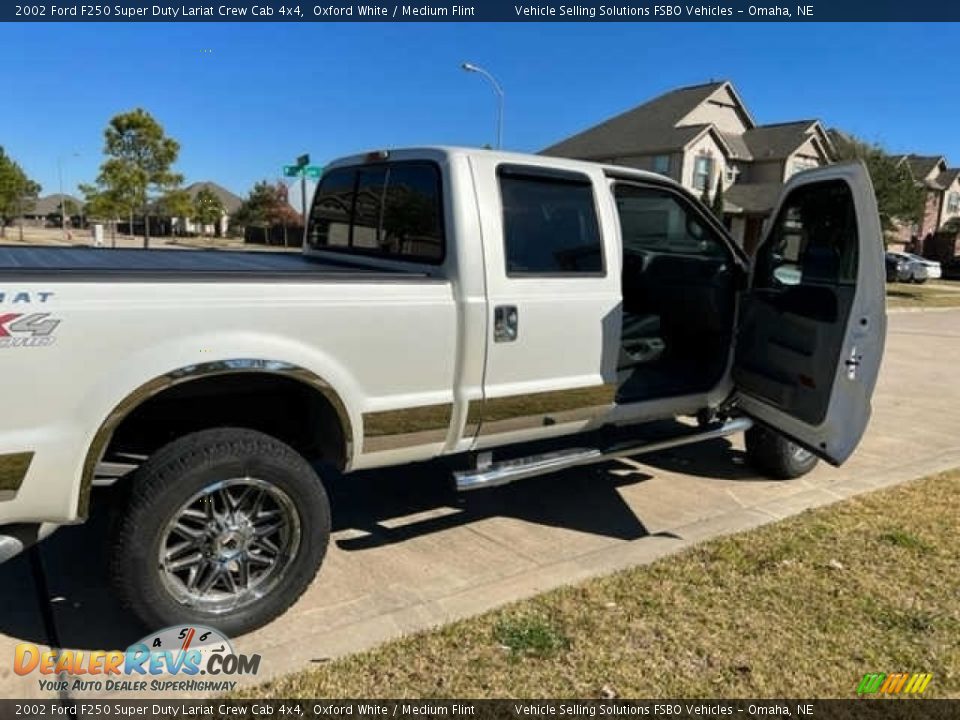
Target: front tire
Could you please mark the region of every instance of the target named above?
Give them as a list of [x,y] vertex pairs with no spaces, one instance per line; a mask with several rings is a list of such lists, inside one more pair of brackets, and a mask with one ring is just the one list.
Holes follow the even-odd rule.
[[745,445],[748,462],[762,474],[773,479],[784,480],[800,477],[810,472],[820,462],[816,456],[773,430],[756,424],[745,433]]
[[210,625],[233,637],[263,626],[288,609],[307,588],[323,561],[330,534],[330,512],[326,493],[314,469],[294,449],[267,435],[246,429],[224,428],[191,433],[159,449],[135,473],[112,534],[109,565],[112,583],[123,606],[133,612],[151,629],[186,623]]

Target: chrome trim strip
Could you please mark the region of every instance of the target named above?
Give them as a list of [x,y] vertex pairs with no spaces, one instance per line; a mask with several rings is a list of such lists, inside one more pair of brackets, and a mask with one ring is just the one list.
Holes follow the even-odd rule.
[[89,448],[83,465],[77,511],[79,519],[85,519],[89,511],[89,501],[97,464],[103,459],[103,455],[115,430],[130,413],[148,399],[171,387],[195,379],[229,374],[253,372],[279,375],[295,379],[308,385],[320,392],[334,407],[343,430],[345,463],[348,467],[352,459],[353,433],[349,416],[343,403],[331,386],[319,376],[306,369],[286,362],[251,358],[241,358],[200,363],[179,368],[145,383],[131,393],[115,407],[99,427]]
[[441,442],[445,441],[451,423],[453,406],[451,402],[433,405],[367,413],[363,413],[363,452],[378,452]]
[[558,424],[592,419],[610,410],[615,401],[617,386],[614,382],[593,386],[502,397],[473,400],[468,405],[467,427],[479,425],[478,437],[485,437],[501,433],[524,430]]
[[459,491],[464,491],[501,486],[518,480],[551,473],[570,468],[620,458],[634,456],[723,437],[750,429],[754,423],[750,418],[743,417],[731,420],[719,426],[661,441],[645,444],[626,443],[605,449],[595,448],[575,448],[490,464],[482,469],[454,472],[455,487]]
[[0,501],[10,500],[15,497],[25,478],[34,456],[34,452],[20,452],[0,455]]

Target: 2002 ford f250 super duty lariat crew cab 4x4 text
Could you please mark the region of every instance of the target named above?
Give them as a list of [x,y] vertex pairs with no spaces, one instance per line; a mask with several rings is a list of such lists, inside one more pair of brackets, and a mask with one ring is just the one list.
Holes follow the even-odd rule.
[[[330,164],[314,196],[302,254],[11,247],[0,249],[0,370],[6,381],[0,428],[0,558],[10,557],[59,526],[87,519],[94,486],[116,484],[108,563],[118,595],[149,626],[207,622],[232,635],[258,627],[285,610],[305,589],[323,561],[331,519],[322,476],[449,456],[457,489],[480,488],[587,463],[746,431],[747,456],[761,472],[783,479],[804,474],[821,458],[838,465],[852,453],[865,430],[885,337],[883,245],[873,189],[862,164],[841,164],[804,172],[789,179],[752,263],[702,204],[670,179],[636,170],[546,157],[452,148],[379,151]],[[644,438],[645,422],[696,415],[669,437]]]

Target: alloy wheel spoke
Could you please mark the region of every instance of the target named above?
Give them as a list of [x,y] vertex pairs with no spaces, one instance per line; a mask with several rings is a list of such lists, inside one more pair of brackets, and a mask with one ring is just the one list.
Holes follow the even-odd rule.
[[169,572],[178,572],[188,568],[192,569],[201,565],[204,560],[204,555],[198,551],[179,559],[168,561],[165,565],[165,569]]
[[205,595],[216,583],[220,579],[223,572],[222,566],[218,563],[207,563],[208,573],[198,585],[197,590],[200,595]]

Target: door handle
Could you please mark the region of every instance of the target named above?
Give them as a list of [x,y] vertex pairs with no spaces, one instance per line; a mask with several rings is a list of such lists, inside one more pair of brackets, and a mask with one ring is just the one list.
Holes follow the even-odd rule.
[[494,342],[512,342],[516,340],[518,335],[518,314],[517,307],[513,305],[500,305],[495,307],[494,328]]

